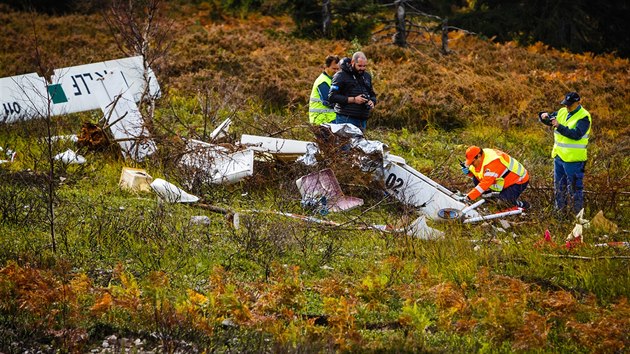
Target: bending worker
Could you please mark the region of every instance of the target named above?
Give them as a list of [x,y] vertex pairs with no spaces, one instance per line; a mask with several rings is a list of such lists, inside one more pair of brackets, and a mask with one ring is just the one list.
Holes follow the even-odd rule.
[[333,55],[328,55],[325,60],[325,67],[323,72],[318,76],[313,85],[309,102],[309,123],[318,125],[331,122],[335,120],[336,114],[334,111],[334,103],[329,103],[328,96],[333,76],[339,69],[339,65],[340,57]]
[[541,112],[539,118],[541,122],[554,128],[554,144],[551,155],[554,160],[554,183],[555,205],[556,210],[561,211],[567,207],[567,193],[573,198],[573,212],[578,213],[583,207],[583,180],[587,155],[587,147],[591,130],[592,120],[590,113],[580,105],[580,95],[576,92],[568,92],[561,103],[564,107],[553,113]]
[[477,146],[470,146],[466,151],[466,161],[461,170],[467,175],[472,177],[473,181],[476,186],[466,195],[466,199],[471,201],[476,199],[484,193],[490,191],[499,192],[498,198],[518,207],[525,209],[529,208],[529,202],[517,200],[521,193],[526,189],[529,179],[529,174],[522,164],[507,154],[499,150],[486,148],[482,149]]

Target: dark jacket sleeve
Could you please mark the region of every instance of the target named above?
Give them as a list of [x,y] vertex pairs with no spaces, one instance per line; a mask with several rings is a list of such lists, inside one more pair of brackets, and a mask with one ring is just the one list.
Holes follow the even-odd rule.
[[588,117],[584,117],[577,122],[575,128],[571,129],[563,125],[559,125],[556,129],[557,132],[564,136],[574,140],[579,140],[585,135],[588,130],[590,126],[590,122]]
[[333,77],[332,82],[328,96],[328,101],[332,104],[336,103],[343,104],[348,104],[348,97],[342,92],[343,88],[343,82],[344,78],[343,76],[344,72],[337,72]]
[[330,87],[327,82],[322,82],[317,88],[319,95],[322,99],[322,103],[326,106],[329,107],[333,107],[334,105],[335,104],[328,101],[328,97],[330,89]]

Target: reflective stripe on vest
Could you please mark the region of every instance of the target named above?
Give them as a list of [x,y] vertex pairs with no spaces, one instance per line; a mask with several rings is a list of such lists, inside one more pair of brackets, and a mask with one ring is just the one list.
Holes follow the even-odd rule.
[[[499,192],[504,188],[504,178],[509,172],[513,172],[519,176],[518,183],[524,178],[527,172],[523,165],[515,159],[508,155],[509,160],[506,160],[497,150],[491,149],[483,149],[483,159],[480,171],[475,170],[474,166],[469,166],[469,169],[474,176],[480,181],[486,176],[495,177],[495,182],[490,187],[491,190]],[[489,171],[483,172],[485,166],[497,159],[507,168],[499,174],[495,172]],[[483,191],[479,192],[483,194]]]
[[309,101],[309,122],[312,124],[320,124],[332,122],[336,118],[336,114],[333,108],[328,107],[323,104],[323,100],[320,96],[318,89],[318,86],[324,82],[331,86],[332,82],[332,78],[327,75],[324,71],[318,77],[314,83],[312,88],[311,95]]
[[580,139],[576,140],[567,137],[554,130],[554,145],[552,151],[552,158],[558,156],[565,162],[578,162],[587,160],[587,147],[592,124],[592,120],[590,114],[581,106],[578,111],[570,117],[568,117],[568,111],[566,107],[562,107],[558,112],[556,119],[558,123],[570,129],[574,129],[579,121],[585,117],[588,117],[589,123],[589,129]]

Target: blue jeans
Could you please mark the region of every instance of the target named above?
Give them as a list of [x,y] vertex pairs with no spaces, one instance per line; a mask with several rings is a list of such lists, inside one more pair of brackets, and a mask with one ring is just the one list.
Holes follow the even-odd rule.
[[[529,182],[526,182],[521,184],[514,184],[504,189],[502,189],[497,197],[499,199],[507,202],[515,206],[519,197],[522,193],[527,187]],[[475,177],[473,177],[473,182],[476,187],[479,184],[479,180]],[[492,190],[487,190],[490,191]]]
[[367,120],[357,119],[359,118],[354,118],[349,116],[343,115],[336,113],[336,119],[332,122],[338,124],[349,123],[354,125],[359,128],[363,131],[365,131],[366,127]]
[[555,206],[556,210],[561,210],[567,207],[568,197],[569,195],[573,202],[573,212],[578,213],[583,207],[583,179],[584,175],[585,161],[581,162],[565,162],[557,155],[554,160],[554,184]]
[[518,199],[521,194],[527,187],[529,182],[527,182],[520,184],[514,184],[502,190],[499,195],[498,198],[506,201],[513,205],[515,205]]

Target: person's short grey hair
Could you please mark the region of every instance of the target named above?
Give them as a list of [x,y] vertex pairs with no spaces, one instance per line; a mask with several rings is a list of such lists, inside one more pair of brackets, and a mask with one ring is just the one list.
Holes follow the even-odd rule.
[[352,57],[352,61],[355,62],[359,59],[361,58],[367,60],[367,58],[365,54],[363,52],[359,51],[357,52],[355,52]]

